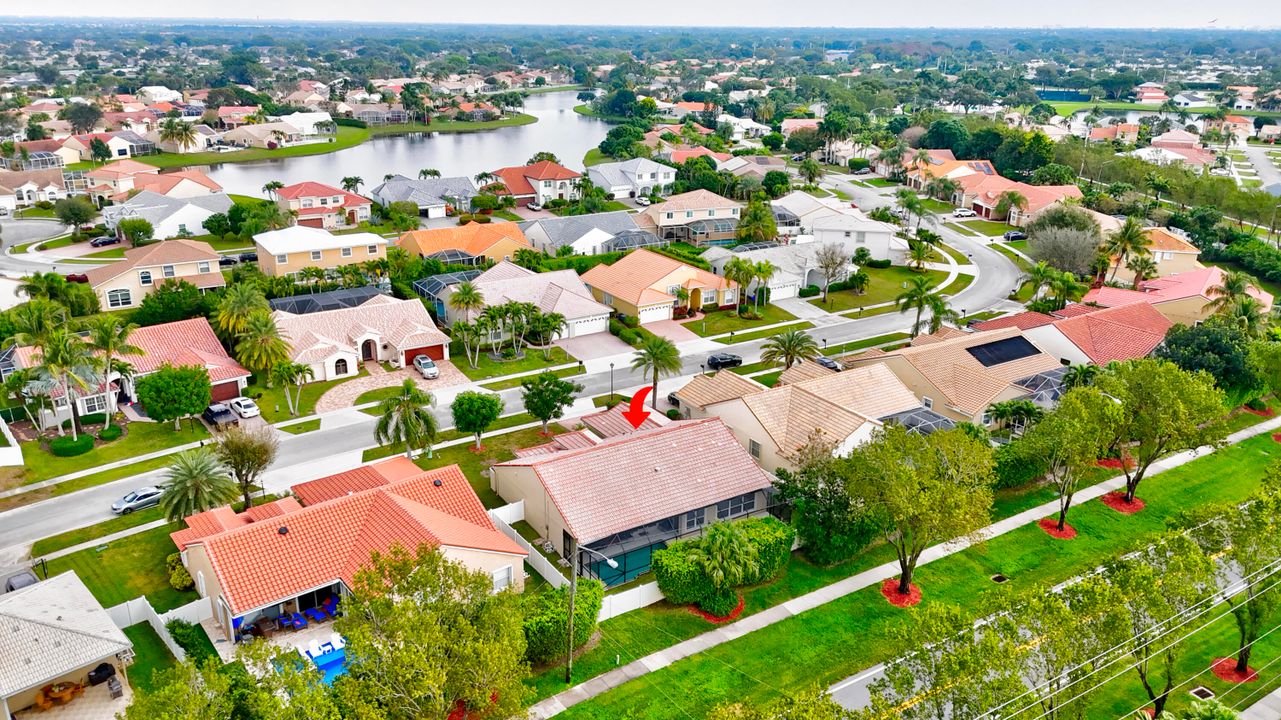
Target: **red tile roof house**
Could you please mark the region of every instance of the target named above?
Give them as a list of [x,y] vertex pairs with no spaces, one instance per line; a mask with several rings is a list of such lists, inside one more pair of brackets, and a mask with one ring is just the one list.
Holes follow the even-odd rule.
[[356,574],[369,561],[373,552],[385,553],[397,544],[411,552],[423,545],[438,549],[446,558],[492,577],[495,592],[506,588],[523,589],[525,550],[497,529],[457,464],[425,471],[401,455],[378,463],[293,486],[295,497],[288,497],[236,514],[229,506],[187,517],[185,529],[170,534],[202,597],[210,597],[215,620],[229,642],[237,640],[238,631],[261,621],[271,622],[277,617],[322,606],[330,597],[340,599],[351,592]]
[[372,204],[370,199],[325,184],[314,182],[304,182],[285,187],[276,191],[278,203],[284,210],[298,212],[298,225],[320,228],[328,230],[351,227],[370,220]]
[[[1082,299],[1082,303],[1099,305],[1105,307],[1115,307],[1136,303],[1148,303],[1173,323],[1191,326],[1206,320],[1213,312],[1206,307],[1216,296],[1214,289],[1222,284],[1226,272],[1216,267],[1207,267],[1200,269],[1166,276],[1141,282],[1139,291],[1105,286],[1090,290]],[[1256,286],[1250,286],[1249,295],[1261,303],[1265,314],[1271,312],[1274,297]]]
[[1135,144],[1138,140],[1140,126],[1136,124],[1120,123],[1104,127],[1094,128],[1090,131],[1089,138],[1091,142],[1118,141],[1125,144]]
[[1047,314],[1028,312],[975,324],[974,328],[980,331],[1019,327],[1025,336],[1045,352],[1070,365],[1091,364],[1103,366],[1110,362],[1146,357],[1161,344],[1172,323],[1152,306],[1145,303],[1133,303],[1112,308],[1101,308],[1078,304],[1069,305],[1066,313]]
[[[110,383],[109,389],[100,384],[92,393],[82,394],[74,391],[79,415],[102,412],[117,407],[117,402],[130,403],[137,402],[136,385],[139,379],[158,370],[165,365],[202,367],[208,374],[212,384],[212,400],[226,400],[240,396],[251,374],[227,354],[205,318],[201,317],[182,321],[138,328],[129,337],[129,342],[143,351],[141,355],[121,357],[133,367],[132,376],[123,378],[113,372],[107,379]],[[33,368],[41,363],[41,353],[36,347],[24,346],[16,348],[15,361],[18,368]],[[70,417],[70,412],[59,388],[53,392],[55,409],[46,413],[50,419],[62,420]]]
[[578,180],[582,175],[558,164],[548,161],[541,161],[531,165],[503,168],[494,172],[509,193],[522,205],[533,203],[544,205],[552,199],[576,200],[579,196]]
[[[581,576],[598,577],[610,587],[630,580],[649,570],[651,553],[674,539],[700,533],[708,523],[762,514],[769,509],[772,477],[758,466],[719,417],[671,423],[663,427],[607,438],[594,445],[530,455],[493,465],[490,486],[508,502],[524,500],[525,520],[563,556],[569,558]],[[610,568],[601,556],[616,560],[618,568]]]

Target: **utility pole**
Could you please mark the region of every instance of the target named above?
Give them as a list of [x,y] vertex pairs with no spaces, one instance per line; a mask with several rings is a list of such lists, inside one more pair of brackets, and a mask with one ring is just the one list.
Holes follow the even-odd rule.
[[578,554],[577,541],[576,537],[570,536],[569,540],[570,582],[567,625],[568,626],[565,677],[566,685],[571,683],[574,646],[574,631],[575,601],[577,585],[577,558]]

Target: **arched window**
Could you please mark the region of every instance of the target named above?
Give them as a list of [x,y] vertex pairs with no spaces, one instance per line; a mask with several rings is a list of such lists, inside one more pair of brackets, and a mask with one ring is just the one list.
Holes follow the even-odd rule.
[[347,359],[343,358],[340,358],[335,361],[334,370],[335,375],[345,375],[349,372]]
[[131,293],[129,289],[125,288],[109,290],[107,296],[108,306],[112,308],[128,307],[132,304],[131,299]]

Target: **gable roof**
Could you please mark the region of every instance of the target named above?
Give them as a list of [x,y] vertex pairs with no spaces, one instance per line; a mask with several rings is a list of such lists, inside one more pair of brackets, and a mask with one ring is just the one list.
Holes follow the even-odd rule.
[[568,269],[542,273],[536,273],[503,259],[471,282],[484,298],[486,305],[499,305],[510,301],[534,304],[542,313],[557,313],[570,320],[593,316],[608,315],[613,309],[596,301],[576,272]]
[[579,418],[580,422],[601,437],[614,437],[632,434],[639,431],[652,429],[667,424],[656,419],[662,417],[654,413],[650,413],[642,422],[639,428],[634,427],[631,423],[623,414],[627,407],[627,403],[618,403],[614,407]]
[[105,266],[90,269],[84,272],[91,286],[96,287],[127,272],[137,268],[143,268],[191,262],[209,261],[216,264],[210,270],[217,272],[216,265],[221,256],[206,242],[183,239],[175,239],[157,242],[141,247],[128,249],[124,253],[124,259]]
[[703,408],[707,406],[757,393],[765,392],[768,388],[755,380],[729,371],[719,371],[711,374],[697,374],[675,393],[681,403]]
[[372,245],[387,245],[389,240],[379,235],[368,232],[362,232],[343,234],[333,234],[323,229],[301,225],[294,225],[276,230],[260,233],[253,236],[255,242],[263,251],[273,255],[283,255],[292,253]]
[[570,180],[580,177],[580,174],[551,161],[541,161],[530,165],[509,167],[496,170],[493,174],[497,176],[512,195],[528,195],[534,193],[534,189],[530,181],[555,180]]
[[[372,552],[385,552],[397,543],[411,551],[420,545],[456,547],[521,556],[528,554],[494,526],[458,465],[450,465],[329,499],[280,515],[269,522],[254,522],[196,541],[204,547],[232,613],[241,614],[339,580],[352,587],[355,573],[369,562]],[[395,476],[405,473],[395,458],[376,465],[393,464]],[[324,478],[335,490],[344,481]]]
[[656,304],[676,300],[664,290],[651,288],[672,273],[683,268],[688,268],[693,274],[693,280],[684,283],[718,289],[734,287],[733,283],[720,276],[680,262],[672,258],[643,249],[637,249],[610,265],[598,264],[581,277],[591,287],[635,305]]
[[[1139,290],[1103,286],[1092,289],[1082,298],[1081,302],[1109,307],[1138,302],[1161,303],[1193,297],[1201,297],[1208,301],[1213,298],[1213,288],[1221,285],[1225,272],[1218,267],[1210,266],[1204,268],[1157,278],[1141,282]],[[1248,294],[1270,308],[1274,299],[1271,294],[1255,286],[1251,286]]]
[[0,596],[0,657],[5,659],[0,665],[0,698],[9,697],[130,650],[132,644],[74,572],[67,572]]
[[323,197],[342,196],[343,207],[349,207],[372,204],[372,200],[348,191],[318,182],[307,181],[284,187],[276,191],[277,196],[282,199],[290,200],[308,197]]
[[703,420],[675,422],[663,427],[610,438],[592,447],[515,459],[494,465],[495,473],[511,466],[532,468],[572,534],[584,544],[729,498],[771,487],[771,477],[756,464],[718,417]]
[[474,256],[481,256],[501,240],[509,240],[523,246],[530,246],[518,223],[469,223],[465,225],[409,231],[400,236],[396,244],[408,252],[423,255],[429,255],[446,250],[457,249]]
[[547,238],[546,244],[553,247],[559,247],[571,244],[593,230],[599,230],[613,235],[630,230],[636,230],[637,226],[631,213],[626,210],[575,216],[540,218],[519,223],[519,227],[526,233],[535,228],[540,229]]
[[1053,326],[1076,346],[1096,365],[1104,365],[1110,362],[1145,357],[1161,344],[1172,323],[1148,303],[1132,303],[1114,308],[1099,309],[1094,312],[1056,321]]
[[161,194],[166,194],[185,179],[198,184],[208,189],[212,192],[218,192],[223,189],[221,185],[211,179],[203,172],[199,170],[184,170],[172,172],[152,174],[140,173],[133,176],[134,189],[149,190]]

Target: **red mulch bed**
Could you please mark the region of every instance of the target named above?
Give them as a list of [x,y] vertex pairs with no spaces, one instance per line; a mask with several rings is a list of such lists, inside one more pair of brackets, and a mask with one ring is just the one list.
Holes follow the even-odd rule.
[[1064,524],[1064,529],[1060,531],[1057,526],[1057,518],[1050,517],[1042,519],[1038,524],[1041,529],[1053,538],[1065,540],[1071,540],[1077,536],[1077,531],[1069,524]]
[[1248,668],[1248,672],[1242,673],[1236,672],[1235,667],[1237,662],[1236,658],[1229,657],[1227,658],[1217,658],[1211,668],[1214,675],[1225,682],[1234,683],[1241,683],[1254,682],[1259,679],[1258,673],[1252,668]]
[[1277,442],[1281,442],[1281,433],[1277,433],[1272,435],[1272,439]]
[[486,448],[483,445],[478,448],[474,444],[469,446],[469,451],[475,454],[479,454],[485,452]]
[[1098,466],[1116,470],[1123,470],[1127,465],[1132,468],[1133,464],[1132,459],[1126,458],[1124,466],[1122,460],[1117,458],[1103,458],[1096,461]]
[[1141,499],[1136,497],[1132,502],[1127,503],[1125,500],[1125,492],[1117,491],[1105,495],[1100,499],[1106,506],[1120,513],[1128,515],[1137,513],[1146,507],[1145,502]]
[[1272,408],[1266,408],[1263,410],[1255,410],[1245,406],[1241,406],[1240,410],[1262,417],[1271,417],[1275,414]]
[[721,624],[735,620],[741,615],[744,609],[745,601],[742,595],[739,593],[737,606],[727,615],[722,617],[715,616],[695,606],[688,606],[690,611],[708,621],[717,624]]
[[910,592],[906,594],[902,594],[898,592],[898,587],[899,583],[898,579],[891,578],[883,581],[881,588],[881,593],[892,605],[902,608],[911,607],[919,604],[922,598],[922,594],[920,588],[914,584],[910,585]]

